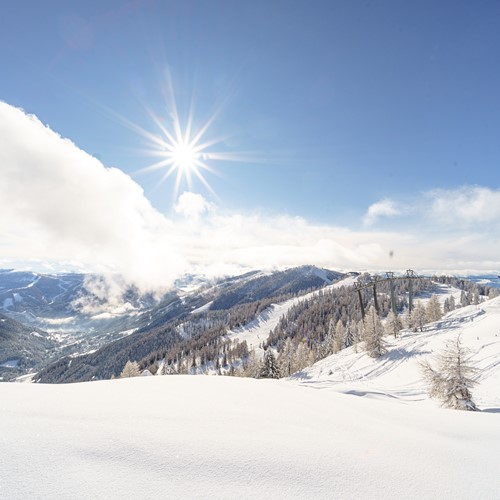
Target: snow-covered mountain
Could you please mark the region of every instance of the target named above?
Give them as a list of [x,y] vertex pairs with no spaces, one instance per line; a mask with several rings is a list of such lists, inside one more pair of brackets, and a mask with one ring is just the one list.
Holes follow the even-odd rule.
[[[238,276],[209,280],[201,276],[186,276],[160,296],[141,294],[133,287],[120,283],[122,293],[112,301],[106,302],[107,281],[99,277],[90,277],[79,274],[44,275],[30,272],[0,271],[0,311],[9,317],[26,324],[26,329],[44,329],[47,340],[44,364],[40,358],[30,357],[31,350],[25,348],[26,339],[18,339],[16,352],[15,336],[10,341],[8,353],[0,338],[0,363],[16,359],[21,361],[14,366],[6,365],[5,376],[11,378],[22,373],[23,368],[38,369],[48,361],[71,355],[66,364],[78,365],[82,360],[71,361],[75,355],[92,353],[102,348],[96,355],[101,361],[91,363],[95,369],[112,366],[117,363],[121,366],[133,350],[132,346],[136,341],[140,344],[147,340],[146,332],[154,331],[150,350],[170,345],[173,336],[157,330],[196,311],[210,310],[221,311],[259,300],[302,293],[328,285],[342,277],[341,273],[309,266],[303,266],[282,271],[270,272],[254,271]],[[96,375],[93,370],[81,370],[81,376],[91,378]],[[110,343],[123,338],[123,350],[117,344],[111,348],[107,347]],[[130,339],[125,338],[135,332],[139,334]],[[142,355],[148,355],[147,349],[141,348]],[[110,361],[110,356],[118,361]]]

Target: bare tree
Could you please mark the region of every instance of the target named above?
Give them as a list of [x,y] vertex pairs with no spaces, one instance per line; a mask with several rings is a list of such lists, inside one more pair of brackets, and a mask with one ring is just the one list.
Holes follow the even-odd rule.
[[394,338],[397,338],[399,332],[402,328],[402,325],[401,321],[397,315],[392,312],[394,311],[390,311],[387,316],[385,328],[386,328],[386,333],[394,336]]
[[442,318],[443,312],[437,296],[433,294],[427,304],[426,309],[426,318],[428,322],[432,322],[437,321]]
[[363,339],[365,343],[365,349],[370,356],[376,358],[384,354],[386,351],[385,341],[383,339],[384,329],[380,319],[373,305],[369,310],[363,322]]
[[135,377],[140,375],[139,364],[135,361],[130,361],[129,359],[125,365],[120,375],[120,378],[126,378]]
[[471,388],[475,385],[475,381],[471,378],[475,371],[470,362],[471,356],[468,350],[462,345],[460,335],[456,339],[448,342],[444,350],[436,356],[435,363],[436,369],[427,361],[420,363],[424,378],[428,385],[429,391],[429,395],[434,398],[441,400],[443,406],[449,408],[463,410],[478,410],[471,395]]

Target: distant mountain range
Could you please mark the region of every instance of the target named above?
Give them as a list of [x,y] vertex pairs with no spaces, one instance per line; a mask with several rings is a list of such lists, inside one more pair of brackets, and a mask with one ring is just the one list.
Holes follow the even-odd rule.
[[[342,273],[310,266],[303,266],[277,272],[252,271],[243,275],[212,281],[196,276],[186,276],[158,300],[150,295],[142,296],[132,286],[124,290],[122,300],[127,306],[119,312],[93,314],[82,310],[78,304],[95,299],[86,285],[86,275],[73,273],[50,275],[10,270],[0,270],[0,313],[4,314],[6,331],[11,332],[0,339],[0,376],[9,379],[31,370],[39,369],[51,361],[67,355],[80,355],[106,347],[112,342],[119,340],[119,344],[107,348],[116,354],[119,345],[132,345],[139,339],[142,344],[146,333],[154,331],[201,308],[212,311],[223,311],[257,301],[289,296],[320,288],[342,278]],[[152,343],[159,348],[170,341],[163,339]]]

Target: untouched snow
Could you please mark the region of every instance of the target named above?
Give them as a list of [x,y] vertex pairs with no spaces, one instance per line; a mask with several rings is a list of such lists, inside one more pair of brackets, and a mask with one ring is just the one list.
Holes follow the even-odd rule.
[[218,377],[166,376],[53,386],[30,384],[0,384],[0,497],[13,499],[52,498],[90,499],[157,498],[269,499],[450,498],[497,498],[500,485],[500,415],[490,413],[471,413],[403,405],[396,402],[354,397],[330,391],[312,391],[289,382]]

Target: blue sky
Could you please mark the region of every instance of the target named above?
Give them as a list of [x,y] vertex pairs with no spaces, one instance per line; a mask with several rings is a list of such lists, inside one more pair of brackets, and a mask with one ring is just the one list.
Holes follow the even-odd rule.
[[[153,161],[143,153],[145,139],[119,122],[113,112],[152,132],[160,133],[146,111],[147,106],[167,124],[172,114],[165,101],[166,71],[170,73],[182,118],[193,98],[196,124],[200,124],[217,110],[221,111],[205,136],[225,138],[214,148],[229,153],[249,152],[260,160],[241,163],[207,160],[221,175],[205,174],[217,199],[198,181],[189,190],[223,211],[265,217],[298,216],[315,225],[341,226],[350,230],[411,228],[415,232],[427,225],[429,217],[448,210],[440,198],[483,204],[491,197],[496,205],[499,186],[500,130],[500,3],[492,1],[219,1],[76,1],[11,1],[0,21],[1,64],[0,99],[37,116],[40,121],[109,167],[118,167],[142,186],[146,197],[160,213],[173,217],[176,202],[172,177],[158,187],[163,172],[134,173]],[[481,213],[468,227],[480,222],[473,231],[491,232],[493,222]],[[437,209],[429,215],[417,215],[426,201]],[[441,233],[441,226],[428,230]],[[178,193],[189,189],[183,184]]]

